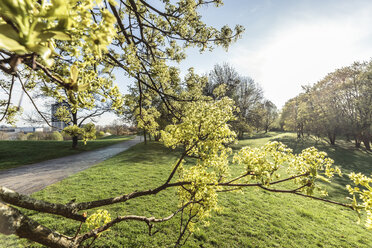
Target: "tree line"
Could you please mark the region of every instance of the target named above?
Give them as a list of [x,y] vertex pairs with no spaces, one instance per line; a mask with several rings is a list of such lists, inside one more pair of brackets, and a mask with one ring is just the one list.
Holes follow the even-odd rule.
[[[275,104],[269,100],[265,99],[262,87],[250,77],[246,76],[241,76],[236,69],[227,63],[216,64],[212,70],[201,77],[197,77],[191,70],[186,76],[184,84],[180,83],[176,91],[179,93],[185,88],[192,87],[190,83],[191,78],[196,77],[199,81],[203,82],[200,86],[202,89],[201,95],[210,97],[214,100],[220,100],[224,97],[228,97],[233,100],[237,108],[234,113],[236,118],[229,122],[232,129],[236,132],[239,139],[243,139],[243,134],[262,131],[267,132],[272,128],[274,122],[278,116],[278,110]],[[141,94],[142,102],[140,107],[148,109],[151,105],[158,111],[158,115],[155,117],[157,125],[154,129],[158,130],[162,130],[168,125],[172,123],[172,113],[161,100],[160,96]],[[139,113],[140,94],[137,87],[130,87],[130,93],[125,98],[138,104],[126,104],[125,120],[136,124]],[[143,129],[143,135],[147,141],[146,129]],[[153,138],[160,140],[160,133]],[[143,101],[143,97],[147,97],[152,100]],[[144,86],[141,90],[142,93],[147,90]],[[147,137],[151,140],[151,135]]]
[[327,75],[321,80],[312,86],[303,87],[304,92],[286,102],[282,110],[280,123],[283,128],[287,130],[296,131],[298,137],[303,137],[305,133],[327,138],[330,144],[334,145],[337,139],[342,137],[352,141],[358,149],[362,143],[367,150],[371,150],[372,134],[372,60],[365,62],[356,62],[349,66],[343,67],[332,72]]

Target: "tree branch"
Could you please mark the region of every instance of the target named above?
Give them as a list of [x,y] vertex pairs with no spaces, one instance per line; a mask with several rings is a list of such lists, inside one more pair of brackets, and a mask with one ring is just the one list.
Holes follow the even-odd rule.
[[4,204],[0,202],[0,233],[8,235],[14,234],[21,238],[25,238],[29,240],[34,241],[47,246],[51,247],[64,248],[69,247],[73,248],[78,247],[78,244],[70,237],[55,232],[22,214],[19,210],[12,207]]
[[12,78],[11,87],[10,85],[8,100],[6,104],[6,107],[3,114],[2,119],[1,117],[0,122],[6,117],[9,107],[11,103],[12,92],[14,84],[15,79],[15,75],[13,75]]
[[191,204],[197,203],[199,203],[194,201],[190,201],[174,212],[170,215],[166,217],[162,218],[149,217],[132,215],[124,216],[120,216],[116,218],[110,222],[100,227],[82,235],[78,236],[77,240],[78,240],[80,244],[81,242],[92,237],[96,236],[100,233],[107,230],[108,229],[114,225],[123,221],[140,221],[148,223],[146,224],[153,223],[158,223],[168,221],[171,219],[180,212],[184,210],[185,208]]
[[84,222],[86,218],[82,215],[78,214],[76,209],[73,208],[68,205],[51,203],[39,200],[32,198],[27,195],[18,193],[11,190],[3,186],[0,186],[0,201],[19,207],[40,212],[58,215],[71,219]]

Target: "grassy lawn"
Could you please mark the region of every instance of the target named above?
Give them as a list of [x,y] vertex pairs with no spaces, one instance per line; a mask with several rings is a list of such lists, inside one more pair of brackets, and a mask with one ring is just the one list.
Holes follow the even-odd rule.
[[0,170],[6,169],[47,160],[88,151],[107,146],[132,138],[134,136],[108,136],[104,138],[92,141],[88,141],[87,145],[85,145],[80,141],[77,149],[71,149],[72,141],[0,141]]
[[[219,202],[223,208],[222,212],[214,214],[209,227],[201,226],[189,240],[185,247],[364,247],[368,248],[372,247],[372,232],[366,230],[362,219],[362,224],[357,224],[357,215],[348,209],[291,195],[270,193],[258,189],[250,188],[243,193],[225,193],[220,195]],[[78,201],[87,201],[154,187],[164,182],[171,168],[177,157],[175,153],[156,143],[151,143],[147,145],[139,144],[116,156],[98,165],[70,177],[39,192],[33,194],[34,197],[54,202],[67,202],[74,198]],[[176,239],[179,218],[155,226],[159,232],[152,236],[148,236],[148,229],[146,224],[133,222],[121,223],[115,226],[94,243],[93,247],[171,247]],[[335,159],[337,164],[345,170],[361,171],[368,174],[372,171],[367,165],[372,165],[372,154],[361,151],[345,149],[341,146],[329,147],[322,142],[311,140],[296,142],[295,135],[284,133],[271,133],[258,139],[251,138],[241,141],[236,147],[248,145],[259,146],[270,140],[280,140],[297,150],[315,144],[330,153],[331,157]],[[137,198],[126,203],[113,205],[106,208],[112,216],[133,214],[160,217],[168,215],[174,210],[177,203],[176,191],[169,190],[152,197]],[[44,224],[73,236],[78,226],[78,223],[50,215],[33,213],[32,218]],[[26,242],[20,242],[15,238],[4,237],[0,241],[6,247],[22,246],[26,245],[32,247],[37,245]],[[341,189],[344,179],[335,180],[337,187],[331,187],[330,194],[336,193],[336,199],[344,200],[345,194]],[[232,170],[236,172],[239,168],[232,166]]]

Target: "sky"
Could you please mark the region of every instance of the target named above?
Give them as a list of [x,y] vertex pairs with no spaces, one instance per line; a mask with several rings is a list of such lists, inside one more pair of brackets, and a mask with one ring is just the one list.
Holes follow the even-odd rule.
[[[217,64],[228,63],[236,69],[240,75],[252,77],[264,90],[265,97],[273,102],[280,108],[289,100],[301,92],[301,86],[315,83],[331,72],[338,68],[349,65],[356,61],[369,60],[372,56],[372,0],[229,0],[225,0],[224,5],[218,8],[211,6],[202,8],[200,12],[205,22],[209,25],[219,28],[226,24],[233,28],[236,24],[244,25],[245,29],[241,39],[231,45],[228,51],[218,47],[212,52],[199,53],[198,49],[187,49],[187,59],[180,63],[181,75],[184,75],[189,67],[194,67],[197,72],[202,74],[207,73]],[[116,82],[124,93],[131,80],[118,74]],[[104,116],[97,124],[105,125],[111,123],[115,117],[114,115]],[[28,100],[23,100],[23,106],[26,110],[29,105]],[[17,125],[23,125],[19,121]]]
[[202,10],[205,22],[210,25],[220,27],[226,24],[233,26],[237,24],[243,25],[245,29],[242,38],[232,45],[227,52],[222,49],[217,49],[211,53],[200,54],[195,50],[188,53],[188,59],[180,66],[184,70],[188,67],[195,67],[197,72],[202,73],[210,71],[216,63],[227,62],[232,66],[243,76],[249,76],[262,86],[266,98],[272,101],[280,108],[284,105],[286,101],[300,93],[303,85],[314,84],[328,74],[338,68],[350,65],[355,61],[369,60],[372,56],[372,1],[312,0],[224,0],[225,5],[219,8],[208,7]]

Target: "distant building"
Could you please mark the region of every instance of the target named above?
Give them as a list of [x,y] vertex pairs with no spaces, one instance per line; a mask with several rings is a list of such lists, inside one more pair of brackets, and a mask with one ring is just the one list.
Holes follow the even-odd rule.
[[53,128],[54,129],[61,130],[68,126],[68,123],[66,123],[58,119],[55,115],[55,114],[59,107],[63,106],[67,106],[65,107],[69,108],[69,106],[66,102],[58,103],[58,102],[56,103],[51,105],[51,114],[52,118],[51,120]]
[[17,133],[21,132],[20,128],[16,127],[0,126],[0,132],[11,133]]
[[42,127],[21,127],[19,128],[21,132],[26,133],[40,132],[44,132],[44,128]]
[[10,133],[21,133],[19,132],[25,133],[42,132],[44,132],[45,131],[43,127],[14,127],[4,126],[0,126],[0,132]]

